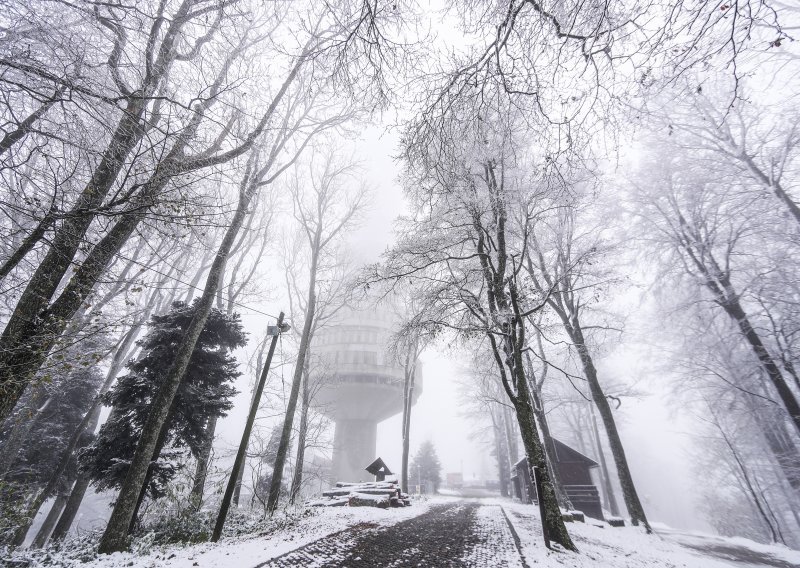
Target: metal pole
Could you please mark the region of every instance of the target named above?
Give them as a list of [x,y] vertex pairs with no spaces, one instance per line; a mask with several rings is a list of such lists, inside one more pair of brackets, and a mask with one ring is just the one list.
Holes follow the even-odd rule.
[[212,542],[217,542],[220,538],[237,481],[240,469],[242,468],[252,429],[260,400],[266,381],[278,338],[283,329],[284,312],[280,312],[277,322],[277,328],[272,340],[266,360],[256,390],[252,399],[250,411],[231,474],[224,495],[211,539]]

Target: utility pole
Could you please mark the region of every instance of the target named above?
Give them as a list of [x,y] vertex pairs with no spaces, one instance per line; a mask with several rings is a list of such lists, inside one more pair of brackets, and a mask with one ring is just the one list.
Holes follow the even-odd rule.
[[272,338],[268,354],[252,399],[250,410],[245,428],[222,502],[211,539],[212,542],[217,542],[221,535],[233,495],[245,457],[252,429],[262,393],[264,388],[275,349],[280,334],[288,330],[290,325],[283,323],[284,313],[280,312],[276,326],[268,326],[268,333]]

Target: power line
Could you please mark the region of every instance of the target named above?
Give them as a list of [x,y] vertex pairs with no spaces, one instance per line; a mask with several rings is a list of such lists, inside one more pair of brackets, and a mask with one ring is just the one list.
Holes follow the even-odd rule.
[[[135,259],[119,255],[120,258],[123,258],[129,262],[133,263],[163,277],[174,281],[197,291],[204,292],[204,288],[191,284],[190,282],[186,282],[175,276],[172,276],[157,269],[149,266]],[[277,319],[278,315],[270,314],[247,305],[231,300],[232,304],[258,314]],[[176,268],[174,265],[172,268]]]

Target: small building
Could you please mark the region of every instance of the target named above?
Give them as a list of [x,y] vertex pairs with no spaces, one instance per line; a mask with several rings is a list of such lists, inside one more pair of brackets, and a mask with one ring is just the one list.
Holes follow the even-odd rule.
[[455,489],[459,489],[463,488],[464,484],[463,477],[463,473],[459,472],[452,472],[446,474],[446,484],[448,488]]
[[[598,491],[592,480],[591,470],[599,465],[595,461],[554,438],[556,461],[555,466],[565,491],[573,507],[590,517],[603,520],[602,508]],[[538,502],[534,483],[531,478],[526,457],[515,464],[512,470],[511,483],[514,497],[526,503]]]

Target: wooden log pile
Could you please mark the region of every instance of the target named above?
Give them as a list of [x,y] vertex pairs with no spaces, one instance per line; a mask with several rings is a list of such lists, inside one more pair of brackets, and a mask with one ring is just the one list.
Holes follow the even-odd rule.
[[335,487],[322,493],[322,498],[308,503],[312,506],[343,506],[360,507],[367,506],[381,508],[393,508],[410,506],[411,502],[408,495],[402,492],[398,484],[390,481],[384,482],[373,482],[359,483],[337,482]]

